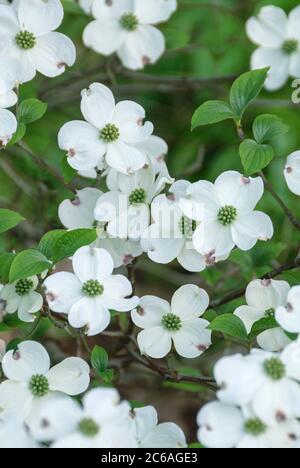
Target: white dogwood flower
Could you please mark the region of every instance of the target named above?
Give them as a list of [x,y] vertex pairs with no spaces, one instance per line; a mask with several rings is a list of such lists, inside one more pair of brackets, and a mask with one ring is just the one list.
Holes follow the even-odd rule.
[[295,194],[299,196],[300,196],[300,151],[295,151],[297,152],[292,153],[287,159],[286,165],[284,171],[284,176],[290,190]]
[[146,141],[140,144],[137,144],[137,146],[141,151],[145,153],[155,173],[158,174],[164,170],[166,157],[168,152],[168,146],[166,142],[161,138],[152,134]]
[[177,8],[177,0],[171,0],[132,0],[98,0],[93,2],[92,9],[92,13],[95,19],[85,29],[83,35],[83,40],[86,46],[91,48],[96,52],[107,56],[116,52],[125,67],[134,70],[142,69],[145,65],[155,63],[162,55],[165,49],[165,42],[163,34],[153,26],[168,20],[171,15]]
[[215,263],[220,260],[210,256],[205,256],[197,252],[194,247],[192,241],[194,233],[197,227],[197,222],[189,219],[185,216],[180,207],[179,201],[181,197],[185,196],[186,191],[191,184],[183,180],[177,181],[170,187],[168,195],[160,195],[155,198],[151,206],[151,215],[153,222],[143,233],[141,241],[141,245],[143,249],[148,255],[151,260],[157,263],[166,264],[171,262],[176,258],[182,267],[191,272],[198,272],[203,271],[206,267]]
[[2,362],[2,370],[7,380],[0,384],[0,408],[1,418],[6,420],[14,416],[25,419],[29,417],[34,408],[35,404],[55,392],[65,393],[72,396],[81,394],[88,388],[90,380],[89,373],[89,367],[86,362],[79,358],[68,358],[50,369],[50,359],[48,353],[42,345],[36,342],[30,341],[25,341],[18,345],[16,351],[8,351],[5,355]]
[[225,449],[236,448],[240,449],[251,448],[263,449],[272,448],[297,448],[300,440],[300,423],[296,420],[289,420],[273,428],[268,427],[258,418],[249,411],[243,411],[234,406],[226,405],[217,401],[215,401],[205,405],[199,412],[197,418],[197,422],[199,426],[198,437],[199,441],[207,448],[218,448]]
[[[63,225],[68,229],[94,228],[96,224],[94,213],[97,201],[103,193],[100,190],[92,188],[86,188],[81,190],[77,191],[75,198],[72,200],[67,199],[62,202],[59,207],[59,218]],[[94,245],[99,248],[102,248],[108,251],[111,255],[113,259],[115,268],[119,268],[123,265],[126,266],[132,263],[136,257],[140,256],[143,252],[139,242],[136,242],[113,238],[108,235],[105,229],[105,225],[101,223],[97,226],[98,237]]]
[[16,132],[18,124],[15,116],[13,113],[6,109],[1,109],[0,107],[0,150],[6,146],[11,139],[14,133]]
[[129,101],[122,101],[117,104],[111,91],[105,86],[95,82],[86,90],[82,91],[81,111],[86,121],[72,121],[65,124],[61,129],[58,136],[59,147],[67,152],[69,165],[79,171],[87,171],[94,168],[105,158],[107,164],[116,170],[125,174],[131,174],[142,168],[147,162],[145,154],[134,145],[145,142],[153,132],[153,125],[149,122],[143,123],[145,116],[145,110],[135,102]]
[[[250,333],[255,322],[256,322],[264,318],[274,318],[277,307],[281,306],[285,306],[290,288],[289,284],[285,281],[267,280],[253,280],[248,286],[246,292],[246,299],[247,305],[239,306],[234,313],[237,316],[242,320],[248,333]],[[280,327],[276,327],[265,331],[259,334],[257,338],[258,345],[263,349],[267,351],[281,351],[285,346],[289,344],[290,340]]]
[[185,285],[178,289],[175,293],[170,304],[166,301],[154,296],[144,296],[140,301],[139,306],[136,310],[132,311],[132,321],[140,328],[145,329],[139,333],[137,339],[141,353],[156,359],[165,357],[170,351],[173,343],[178,354],[187,358],[194,358],[199,356],[211,345],[211,333],[207,328],[209,322],[199,317],[203,315],[209,304],[209,298],[206,292],[194,285]]
[[0,67],[1,71],[0,82],[0,108],[5,109],[13,106],[18,102],[18,97],[14,89],[19,86],[20,72],[20,67],[17,61],[15,60],[4,57],[0,57]]
[[21,82],[29,81],[35,77],[37,71],[46,76],[53,77],[60,75],[65,71],[66,67],[74,64],[76,56],[76,52],[74,44],[65,34],[53,31],[60,26],[64,13],[60,0],[49,0],[46,2],[43,0],[20,0],[15,8],[11,6],[0,5],[0,55],[16,59],[20,65],[21,69]]
[[196,250],[204,255],[212,257],[221,257],[228,254],[236,245],[243,251],[249,250],[260,240],[266,241],[272,237],[274,231],[271,219],[264,213],[254,210],[264,191],[264,185],[261,178],[248,178],[235,171],[227,171],[220,175],[214,184],[207,181],[200,181],[191,185],[187,190],[187,197],[180,200],[182,210],[187,217],[200,222],[194,233],[193,240]]
[[293,286],[290,290],[285,303],[278,306],[275,312],[275,317],[280,326],[285,330],[290,333],[300,333],[300,286]]
[[300,11],[300,7],[298,6],[292,10],[288,16],[283,9],[272,5],[263,7],[260,11],[257,17],[251,17],[248,21],[246,27],[248,35],[252,42],[259,46],[252,56],[251,65],[252,69],[258,69],[270,66],[270,70],[265,85],[266,89],[273,91],[283,87],[290,76],[297,78],[300,76],[300,35],[299,31]]
[[13,314],[17,312],[20,319],[25,322],[33,322],[35,319],[35,315],[42,308],[43,302],[43,298],[41,294],[36,291],[39,282],[37,277],[36,276],[25,279],[21,279],[11,284],[6,284],[0,292],[0,297],[1,309],[8,314]]
[[246,356],[236,355],[222,358],[215,366],[214,373],[216,381],[221,389],[218,393],[218,397],[222,402],[226,404],[243,406],[250,405],[256,416],[267,425],[276,426],[279,422],[283,422],[300,416],[300,388],[299,383],[300,371],[300,354],[298,349],[291,348],[289,344],[282,353],[271,353],[256,349]]
[[31,434],[36,440],[46,442],[53,442],[52,448],[136,448],[137,444],[133,434],[127,430],[127,419],[130,406],[126,401],[120,402],[120,396],[116,390],[109,388],[98,388],[90,391],[83,397],[82,407],[75,401],[69,398],[53,398],[41,406],[30,419],[28,422]]
[[164,423],[158,424],[158,417],[157,412],[153,406],[145,406],[147,407],[137,408],[130,411],[128,420],[129,422],[130,429],[133,433],[138,444],[138,448],[186,448],[187,445],[184,433],[179,426],[173,423]]
[[110,310],[114,310],[120,312],[125,312],[130,311],[136,307],[139,301],[137,297],[128,298],[132,293],[132,285],[126,277],[121,275],[112,275],[114,267],[112,256],[106,250],[93,247],[94,246],[87,246],[79,249],[74,255],[72,260],[74,273],[64,272],[55,273],[45,280],[46,295],[50,309],[55,312],[68,314],[68,319],[71,326],[78,329],[83,328],[88,336],[93,336],[100,333],[108,327],[111,319]]
[[151,167],[147,166],[131,176],[127,176],[123,174],[117,174],[117,178],[113,182],[108,180],[109,188],[113,189],[100,197],[95,208],[95,216],[96,220],[102,223],[107,223],[107,231],[110,236],[125,239],[130,239],[134,241],[140,240],[141,236],[150,223],[150,213],[151,203],[155,196],[162,192],[167,184],[172,184],[174,180],[170,176],[165,168],[157,177]]

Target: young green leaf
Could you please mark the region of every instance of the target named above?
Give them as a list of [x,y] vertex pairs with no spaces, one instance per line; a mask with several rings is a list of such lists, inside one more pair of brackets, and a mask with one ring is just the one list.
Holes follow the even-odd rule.
[[273,148],[269,145],[264,144],[260,144],[255,141],[250,139],[246,139],[240,144],[239,151],[245,174],[245,175],[249,176],[264,169],[273,159],[275,155]]
[[91,356],[91,364],[93,368],[94,369],[101,373],[104,373],[107,369],[109,361],[108,355],[105,349],[102,347],[96,345],[93,349]]
[[265,317],[255,323],[254,324],[249,335],[249,339],[252,341],[259,335],[265,331],[279,327],[274,317]]
[[25,219],[18,213],[14,211],[6,209],[0,209],[0,234],[9,230],[15,227]]
[[17,116],[19,121],[24,124],[29,124],[38,120],[43,117],[47,110],[47,104],[38,99],[32,98],[24,100],[20,103]]
[[256,118],[253,125],[253,132],[255,140],[259,143],[266,143],[271,141],[279,136],[288,132],[288,127],[283,122],[280,118],[274,115],[270,115],[266,114],[267,115],[261,115]]
[[54,247],[56,243],[61,236],[67,232],[66,230],[56,230],[50,231],[43,236],[40,241],[38,248],[39,251],[45,255],[48,259],[53,260],[54,256]]
[[14,259],[15,255],[14,253],[4,253],[0,254],[0,280],[5,283],[9,280],[9,273],[11,265]]
[[241,119],[246,109],[249,105],[258,95],[262,89],[266,79],[269,68],[265,68],[263,69],[253,70],[242,75],[234,82],[231,88],[230,95],[230,104],[234,113],[238,115],[240,119]]
[[53,247],[53,251],[52,256],[55,263],[69,257],[72,257],[77,250],[83,246],[89,245],[93,243],[97,238],[97,234],[96,229],[80,229],[67,232],[59,237],[55,243]]
[[227,335],[241,339],[247,341],[248,337],[247,332],[245,326],[241,320],[236,316],[232,314],[224,314],[219,316],[209,325],[208,329],[226,334]]
[[52,264],[42,253],[37,250],[33,249],[28,249],[16,255],[11,265],[9,276],[9,281],[12,282],[30,277],[30,276],[37,275],[51,268]]
[[235,114],[231,108],[229,104],[223,101],[207,101],[198,108],[195,112],[192,119],[192,130],[199,126],[217,123],[229,119],[234,119],[239,118]]

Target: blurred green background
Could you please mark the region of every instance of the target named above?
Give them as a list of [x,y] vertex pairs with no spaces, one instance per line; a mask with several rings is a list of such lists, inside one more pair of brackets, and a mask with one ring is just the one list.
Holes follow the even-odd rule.
[[[226,99],[234,77],[249,69],[250,56],[254,47],[247,38],[245,31],[245,21],[262,6],[272,3],[288,11],[299,4],[298,0],[255,1],[251,0],[179,0],[179,8],[168,23],[161,27],[167,39],[167,51],[157,65],[147,67],[143,73],[124,71],[116,58],[106,59],[84,48],[81,39],[83,28],[91,20],[81,12],[72,0],[64,0],[65,18],[61,30],[76,42],[78,57],[76,65],[56,80],[39,76],[32,82],[21,87],[20,98],[37,97],[47,102],[49,106],[47,114],[38,122],[29,126],[24,142],[41,158],[35,161],[19,147],[12,147],[0,153],[0,205],[20,212],[27,220],[5,238],[1,238],[1,251],[34,246],[46,231],[60,227],[57,212],[58,203],[72,195],[55,173],[63,175],[68,181],[72,175],[66,164],[65,156],[57,147],[57,133],[63,123],[81,117],[79,109],[80,91],[95,80],[110,85],[117,99],[133,99],[145,107],[148,119],[155,124],[155,134],[162,137],[168,142],[170,149],[167,162],[172,175],[177,178],[187,178],[193,181],[201,179],[213,180],[223,171],[233,169],[242,171],[238,150],[239,141],[232,121],[190,132],[190,122],[194,110],[207,99]],[[223,293],[245,285],[251,280],[295,256],[299,237],[273,199],[267,193],[259,207],[272,217],[275,227],[275,239],[267,244],[260,243],[249,253],[235,251],[229,261],[198,275],[182,271],[176,263],[166,266],[153,264],[145,257],[137,263],[137,293],[155,294],[168,299],[177,287],[190,282],[204,286],[214,298],[222,297]],[[300,107],[292,103],[291,97],[293,90],[290,82],[283,90],[271,94],[264,91],[251,106],[245,117],[244,126],[246,134],[251,136],[251,127],[254,117],[261,113],[273,113],[282,118],[291,130],[277,142],[276,158],[266,171],[273,185],[295,214],[300,216],[299,199],[288,191],[282,172],[287,155],[300,148]],[[184,425],[191,438],[195,438],[194,416],[199,404],[208,395],[198,394],[199,388],[190,385],[179,388],[180,392],[172,393],[176,413],[164,410],[172,389],[167,389],[158,396],[155,384],[151,381],[152,395],[144,379],[134,376],[139,382],[129,397],[144,403],[150,401],[161,408],[163,418],[170,416]],[[207,354],[197,361],[187,363],[183,361],[169,364],[183,366],[187,372],[209,372],[217,356],[231,349],[233,344],[217,342]],[[216,313],[233,311],[237,302],[208,313],[208,317],[213,317]],[[72,182],[79,188],[88,184],[88,180],[75,177]],[[292,282],[297,282],[300,273],[284,275]],[[123,384],[127,393],[128,374]],[[186,390],[189,396],[189,405],[186,404]]]

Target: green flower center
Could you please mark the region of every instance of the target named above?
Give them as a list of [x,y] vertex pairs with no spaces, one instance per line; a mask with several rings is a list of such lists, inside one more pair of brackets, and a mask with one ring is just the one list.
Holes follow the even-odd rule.
[[29,385],[29,387],[33,395],[40,398],[45,396],[48,394],[49,390],[49,383],[47,378],[43,375],[36,375],[31,378]]
[[96,280],[90,280],[83,284],[82,291],[86,296],[93,297],[101,296],[102,295],[104,291],[104,287]]
[[168,313],[162,317],[161,323],[167,330],[172,331],[178,331],[181,329],[182,323],[180,317],[177,316],[177,315],[170,313]]
[[258,419],[250,419],[246,421],[244,428],[245,432],[249,434],[254,436],[258,436],[266,432],[266,427],[263,423],[263,422]]
[[78,425],[78,431],[82,434],[87,437],[94,437],[99,434],[100,429],[96,422],[93,419],[89,418],[85,418],[80,421]]
[[126,13],[121,17],[120,22],[122,28],[128,31],[132,32],[136,30],[138,26],[138,18],[132,13]]
[[218,215],[218,221],[224,226],[230,225],[236,219],[237,215],[237,209],[233,206],[225,205],[227,206],[222,207],[219,212]]
[[274,308],[270,308],[265,311],[265,316],[270,318],[274,318],[275,314],[275,310]]
[[36,42],[36,38],[33,33],[26,31],[20,31],[15,37],[15,41],[18,46],[22,49],[28,50],[33,48],[35,46]]
[[137,204],[144,203],[146,199],[146,193],[144,189],[140,188],[141,189],[137,189],[132,192],[129,197],[129,202],[132,206],[132,204]]
[[17,282],[15,286],[15,291],[19,296],[23,296],[25,295],[33,288],[34,284],[32,280],[28,279],[22,279]]
[[120,132],[117,126],[113,124],[108,124],[101,130],[100,134],[100,138],[107,143],[111,143],[119,139],[120,135]]
[[271,359],[266,360],[263,365],[266,373],[272,380],[277,381],[281,380],[285,375],[286,371],[285,366],[278,358],[269,358]]
[[297,51],[298,47],[298,41],[293,39],[291,39],[285,41],[282,46],[282,49],[285,54],[290,55]]
[[179,223],[179,229],[182,234],[188,238],[192,238],[193,234],[195,231],[197,227],[197,224],[195,220],[191,220],[183,216],[180,220]]

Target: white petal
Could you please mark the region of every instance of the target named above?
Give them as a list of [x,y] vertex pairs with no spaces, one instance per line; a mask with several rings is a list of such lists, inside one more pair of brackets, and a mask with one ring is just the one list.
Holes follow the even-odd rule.
[[292,10],[291,10],[288,17],[287,32],[288,37],[295,39],[300,39],[299,25],[300,17],[300,10],[299,6],[297,6]]
[[281,359],[284,364],[285,364],[287,371],[287,373],[289,377],[299,381],[300,379],[300,342],[299,337],[298,339],[287,346],[286,347],[283,351],[281,355]]
[[140,299],[139,306],[136,310],[133,310],[131,314],[133,322],[140,328],[149,328],[158,327],[161,323],[162,317],[170,312],[170,306],[168,302],[155,296],[145,296]]
[[82,297],[82,283],[78,280],[74,274],[67,272],[60,272],[54,274],[50,276],[45,280],[44,285],[46,289],[46,296],[50,309],[55,312],[62,313],[68,313],[73,304],[77,301]]
[[290,290],[290,287],[288,283],[284,281],[270,280],[253,280],[248,286],[246,292],[246,298],[247,302],[250,306],[263,311],[267,311],[270,309],[276,308],[281,305],[285,305],[287,300],[288,294]]
[[99,130],[102,130],[111,121],[115,107],[115,100],[113,95],[109,88],[101,84],[97,83],[92,83],[88,89],[82,91],[81,111],[85,119],[91,124]]
[[74,431],[82,417],[82,409],[76,401],[66,396],[55,394],[42,399],[42,404],[34,405],[34,410],[26,421],[30,429],[30,433],[34,439],[40,442],[47,442],[57,440],[65,436]]
[[13,113],[5,109],[0,109],[0,147],[2,146],[6,146],[7,144],[11,139],[14,133],[16,132],[17,128],[17,121]]
[[206,310],[209,304],[209,297],[205,290],[200,288],[195,285],[189,284],[191,285],[185,285],[178,289],[173,296],[171,303],[171,312],[174,314],[179,316],[184,321],[200,317]]
[[139,149],[143,150],[147,155],[151,162],[153,166],[154,171],[156,174],[160,172],[162,164],[164,164],[165,159],[168,152],[168,145],[163,139],[153,135],[151,135],[147,141],[138,144]]
[[143,237],[141,243],[143,250],[147,252],[150,259],[157,263],[163,264],[167,264],[173,261],[176,257],[180,255],[183,249],[185,244],[185,239],[162,238],[158,236],[162,234],[160,232],[160,226],[154,224],[147,230],[143,233]]
[[281,327],[285,330],[290,333],[300,333],[300,308],[296,308],[290,309],[289,305],[288,307],[281,306],[276,309],[275,316],[276,320]]
[[18,314],[19,318],[25,322],[32,322],[36,319],[35,318],[32,314],[39,312],[41,310],[43,303],[43,297],[38,293],[34,291],[29,292],[31,293],[25,295],[22,300],[18,310]]
[[106,250],[92,247],[93,246],[86,246],[81,248],[74,254],[73,261],[73,265],[74,271],[77,276],[80,280],[83,283],[92,279],[100,282],[109,277],[113,271],[114,266],[112,258],[110,254]]
[[30,380],[31,377],[35,375],[44,375],[48,372],[50,365],[50,359],[48,354],[44,347],[37,342],[31,341],[24,341],[18,345],[17,351],[8,351],[4,357],[2,363],[3,372],[8,379],[21,382]]
[[185,248],[178,256],[178,261],[183,268],[190,272],[200,272],[202,271],[207,267],[204,256],[196,251],[195,250],[194,248]]
[[114,117],[114,122],[120,131],[120,139],[126,143],[132,144],[135,143],[140,143],[146,141],[150,137],[153,132],[153,124],[149,122],[143,123],[145,116],[145,111],[143,107],[136,103],[132,101],[121,101],[116,105]]
[[70,199],[65,200],[60,204],[58,212],[59,217],[61,222],[65,227],[69,229],[92,228],[95,220],[94,215],[94,211],[97,201],[102,194],[100,190],[88,187],[84,189],[77,191],[75,199],[71,201]]
[[163,35],[159,30],[152,26],[146,25],[140,25],[137,30],[126,36],[124,41],[117,53],[124,66],[133,70],[143,69],[145,65],[156,62],[162,55],[165,49],[165,40]]
[[129,415],[130,421],[132,421],[134,426],[135,434],[138,440],[139,445],[147,435],[157,426],[158,422],[158,417],[157,412],[153,406],[146,406],[141,408],[137,408]]
[[180,206],[182,210],[187,217],[191,219],[200,220],[208,218],[214,218],[218,213],[221,207],[221,203],[217,196],[217,193],[215,187],[211,182],[205,181],[200,181],[190,185],[187,189],[187,198],[182,198],[180,201]]
[[103,302],[108,309],[119,311],[130,311],[137,306],[139,300],[136,296],[129,299],[125,299],[131,295],[132,295],[132,286],[129,280],[125,276],[119,275],[114,275],[106,279],[103,283],[104,289],[104,293],[102,297]]
[[243,176],[239,173],[234,171],[227,171],[220,175],[215,182],[215,186],[219,199],[221,200],[222,206],[233,206],[238,209],[239,212],[244,211],[250,211],[254,209],[259,201],[262,197],[264,192],[264,185],[261,177],[253,178],[248,178]]
[[115,428],[120,421],[128,415],[130,408],[129,404],[125,401],[120,404],[120,396],[117,390],[113,388],[97,388],[91,390],[84,396],[83,401],[84,413],[86,417],[91,417],[104,426],[110,423],[115,423]]
[[232,237],[231,230],[229,226],[224,226],[216,220],[209,220],[201,223],[197,228],[194,234],[193,239],[193,243],[196,250],[200,253],[212,259],[216,259],[217,257],[221,257],[228,254],[234,247],[235,243]]
[[297,78],[299,75],[300,77],[300,54],[297,50],[297,52],[291,55],[291,58],[289,66],[289,73],[292,77]]
[[0,26],[1,36],[5,37],[6,36],[7,36],[12,39],[19,32],[20,28],[20,27],[17,16],[15,11],[11,6],[1,5],[0,6]]
[[233,406],[228,406],[216,401],[207,404],[199,411],[197,418],[197,422],[199,426],[198,437],[199,441],[207,448],[220,448],[227,449],[235,447],[243,434],[244,420],[241,411]]
[[273,225],[271,219],[264,213],[257,211],[252,211],[254,212],[245,213],[239,216],[232,226],[232,237],[235,243],[240,249],[245,251],[249,250],[256,244],[257,240],[267,241],[273,237],[274,231]]
[[293,193],[300,196],[300,152],[298,151],[297,151],[293,153],[288,157],[284,172],[284,175],[289,188]]
[[177,353],[183,357],[188,358],[194,358],[199,357],[202,353],[208,349],[211,344],[211,331],[207,329],[210,323],[206,320],[200,319],[192,319],[194,320],[184,321],[182,327],[179,331],[173,334],[174,345]]
[[20,382],[16,382],[7,380],[0,384],[0,411],[2,420],[10,420],[13,418],[17,418],[17,420],[25,420],[30,413],[32,405],[33,397],[28,387],[28,383]]
[[180,427],[173,423],[162,423],[156,427],[144,438],[139,446],[141,448],[186,448],[187,446],[185,436],[183,432]]
[[177,7],[177,3],[176,0],[156,0],[154,4],[152,0],[135,0],[135,13],[141,23],[146,24],[155,24],[166,21],[168,20]]
[[105,0],[99,0],[93,3],[92,8],[92,12],[94,17],[96,18],[108,20],[118,20],[122,15],[126,13],[133,12],[134,4],[134,0],[115,0],[112,2],[108,2]]
[[[137,204],[135,205],[130,205],[128,211],[128,238],[133,241],[138,241],[142,236],[144,231],[148,228],[150,221],[150,211],[148,205],[144,204]],[[121,220],[118,221],[121,222]]]
[[93,21],[86,26],[83,33],[83,41],[86,47],[90,47],[92,49],[96,52],[105,56],[110,55],[118,50],[121,46],[125,36],[125,32],[118,21],[104,21],[102,17],[102,19]]
[[48,34],[37,38],[36,46],[30,51],[30,57],[37,71],[48,77],[55,77],[64,73],[67,67],[70,67],[74,65],[76,58],[76,50],[74,44],[68,37],[61,33],[57,32],[52,32]]
[[256,44],[268,47],[280,47],[284,41],[287,28],[287,17],[285,12],[280,8],[273,6],[268,6],[261,9],[258,18],[253,17],[248,20],[247,25],[247,33],[251,40]]
[[18,421],[18,418],[13,418],[7,422],[0,424],[0,449],[35,449],[39,448],[37,443],[33,440],[31,438],[27,432],[25,425]]
[[[18,82],[23,83],[30,81],[35,77],[36,73],[36,69],[34,64],[31,59],[31,53],[34,49],[28,50],[24,50],[20,48],[13,42],[9,50],[5,51],[8,57],[12,59],[17,61],[19,66],[18,75]],[[0,52],[1,50],[1,42],[0,40]]]
[[241,319],[245,326],[248,334],[251,332],[252,327],[254,323],[258,321],[264,317],[264,311],[260,310],[255,309],[257,308],[246,306],[240,306],[235,310],[234,315],[235,315]]
[[162,326],[156,326],[158,327],[148,328],[144,330],[138,334],[137,339],[141,354],[145,354],[155,359],[160,359],[166,356],[170,352],[172,343],[171,336],[168,332],[163,329]]
[[268,76],[265,83],[265,87],[267,90],[274,91],[279,89],[284,86],[288,78],[289,74],[289,69],[290,57],[283,53],[282,49],[275,49],[260,47],[253,54],[251,60],[251,69],[260,69],[266,67],[270,67],[270,71],[268,72]]
[[32,32],[34,35],[38,36],[46,34],[58,28],[63,19],[64,13],[62,5],[59,0],[47,0],[47,3],[43,0],[19,0],[18,11],[18,16],[21,27],[24,30]]
[[8,108],[13,106],[17,103],[18,99],[18,98],[15,92],[13,91],[9,91],[4,94],[0,94],[0,108]]
[[59,391],[67,394],[71,396],[78,395],[86,391],[89,385],[90,381],[90,377],[89,375],[90,369],[86,362],[82,358],[72,357],[66,359],[57,365],[50,369],[47,375],[49,383],[50,389],[53,391]]
[[122,173],[126,175],[131,175],[135,172],[144,167],[147,161],[146,159],[146,155],[139,150],[133,146],[122,142],[118,141],[108,145],[106,156],[106,161],[108,165],[117,171]]
[[92,8],[93,0],[79,0],[79,4],[86,14],[90,15],[92,10]]
[[270,330],[267,330],[260,334],[257,338],[258,345],[263,349],[267,351],[274,352],[278,352],[283,350],[290,342],[290,340],[280,327],[278,327]]
[[110,322],[111,318],[110,314],[106,307],[102,303],[101,299],[84,297],[84,298],[74,304],[71,309],[68,318],[70,323],[73,327],[78,329],[85,328],[87,336],[94,336],[100,333],[107,328]]

